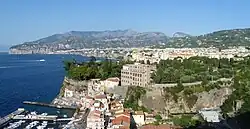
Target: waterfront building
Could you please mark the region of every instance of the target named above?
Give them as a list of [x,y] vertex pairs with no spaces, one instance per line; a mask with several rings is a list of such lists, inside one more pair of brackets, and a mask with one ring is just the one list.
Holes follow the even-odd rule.
[[121,85],[124,86],[138,86],[145,87],[149,85],[151,81],[151,73],[155,70],[155,66],[151,65],[136,63],[132,64],[128,64],[124,65],[121,71]]
[[69,87],[71,86],[65,88],[64,97],[73,97],[75,91],[74,87]]

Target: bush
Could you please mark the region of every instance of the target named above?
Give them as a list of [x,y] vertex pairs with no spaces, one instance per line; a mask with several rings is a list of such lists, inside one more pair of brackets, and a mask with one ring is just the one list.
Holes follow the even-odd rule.
[[162,120],[162,118],[158,113],[155,117],[156,120],[158,121]]
[[184,95],[188,96],[192,94],[193,94],[193,90],[192,90],[189,88],[188,88],[184,90]]
[[180,117],[175,117],[172,119],[174,124],[174,125],[178,125],[185,128],[186,127],[192,126],[195,125],[196,122],[194,122],[196,121],[191,118],[193,117],[188,115],[184,115]]
[[187,76],[184,76],[180,78],[181,82],[186,83],[188,83],[196,81],[196,78],[195,77],[186,75]]

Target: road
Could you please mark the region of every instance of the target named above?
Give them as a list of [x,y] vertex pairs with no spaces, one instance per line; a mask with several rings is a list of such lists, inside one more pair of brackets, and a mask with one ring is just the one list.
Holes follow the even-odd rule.
[[74,122],[75,128],[80,129],[86,129],[87,125],[87,117],[90,111],[89,109],[86,109],[84,113],[83,111],[83,115],[81,112],[78,121]]
[[63,129],[86,129],[87,125],[87,117],[90,111],[90,109],[87,109],[81,112],[79,112],[79,113],[76,117],[75,116],[76,120],[74,120],[68,123],[68,126]]

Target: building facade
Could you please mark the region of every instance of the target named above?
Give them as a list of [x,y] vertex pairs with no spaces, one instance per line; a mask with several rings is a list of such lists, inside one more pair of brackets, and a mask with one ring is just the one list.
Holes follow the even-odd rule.
[[138,86],[145,87],[149,85],[151,81],[151,73],[155,70],[155,66],[151,65],[136,63],[134,64],[128,64],[124,65],[121,71],[121,85],[124,86]]

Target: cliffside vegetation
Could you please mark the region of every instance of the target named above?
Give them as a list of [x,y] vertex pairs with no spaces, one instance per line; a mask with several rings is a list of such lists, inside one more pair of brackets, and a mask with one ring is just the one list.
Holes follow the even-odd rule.
[[177,125],[183,127],[188,127],[193,126],[200,122],[200,120],[192,118],[194,116],[192,115],[183,115],[181,116],[177,116],[172,118],[171,120],[173,121],[174,125]]
[[233,59],[230,60],[226,59],[219,59],[203,57],[192,57],[188,59],[179,59],[177,58],[173,60],[161,60],[160,62],[157,66],[157,70],[156,71],[153,75],[153,79],[155,83],[162,83],[160,84],[169,83],[176,83],[180,82],[185,83],[189,83],[193,82],[202,81],[204,85],[205,84],[207,84],[209,80],[210,81],[216,80],[220,78],[228,78],[233,77],[233,69],[235,64],[234,63]]
[[84,80],[88,80],[96,78],[105,79],[109,78],[110,77],[120,77],[120,72],[122,68],[123,65],[129,63],[134,63],[130,61],[122,61],[122,60],[118,62],[110,60],[111,59],[106,59],[100,62],[97,62],[95,58],[96,57],[91,57],[90,61],[88,62],[83,62],[79,63],[73,60],[74,61],[64,61],[64,67],[67,73],[67,76],[72,79],[81,81]]
[[237,106],[237,102],[242,101],[243,101],[243,103],[241,107],[238,111],[238,113],[244,113],[250,111],[250,57],[246,57],[245,60],[241,61],[236,64],[235,65],[235,75],[233,79],[233,88],[235,89],[233,92],[224,103],[221,107],[222,110],[224,114],[231,113],[229,112],[234,112]]
[[139,110],[143,110],[145,112],[149,112],[151,111],[143,106],[139,106],[138,102],[141,97],[147,93],[145,92],[147,92],[145,88],[137,86],[130,86],[128,89],[124,104],[124,107],[127,108],[131,108],[135,111]]
[[[232,93],[226,100],[221,107],[224,114],[235,112],[242,113],[250,111],[250,57],[245,57],[244,60],[224,59],[211,59],[204,57],[192,57],[192,58],[180,60],[181,59],[167,60],[161,61],[157,66],[157,70],[152,76],[155,83],[175,83],[179,84],[175,87],[168,87],[164,88],[164,96],[166,100],[172,99],[177,102],[180,97],[185,100],[189,108],[193,106],[197,100],[195,93],[206,92],[216,88],[219,89],[226,86],[234,90]],[[182,86],[186,83],[192,83],[199,81],[203,83],[197,83],[197,85],[191,86]],[[229,79],[223,79],[227,77]]]

